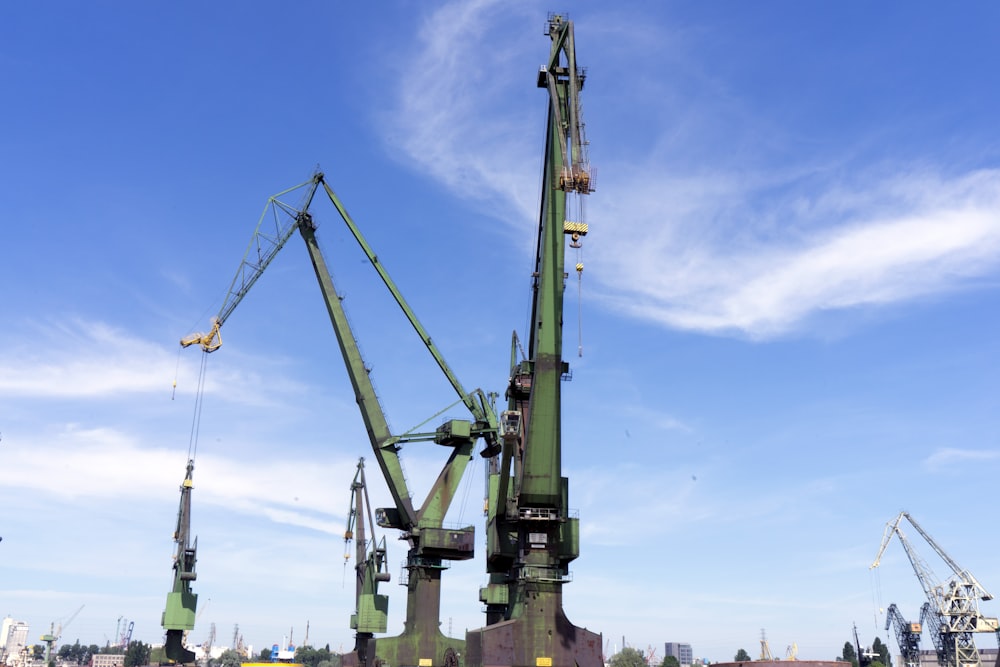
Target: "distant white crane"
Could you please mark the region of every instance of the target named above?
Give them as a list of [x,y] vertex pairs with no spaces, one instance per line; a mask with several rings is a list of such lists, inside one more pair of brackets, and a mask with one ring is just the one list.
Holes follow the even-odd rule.
[[[921,624],[930,630],[941,667],[982,667],[981,657],[972,637],[973,633],[998,632],[998,619],[982,616],[978,606],[979,600],[987,601],[993,598],[968,570],[960,567],[915,521],[907,512],[903,511],[894,520],[887,523],[879,551],[870,569],[878,567],[881,559],[893,535],[898,537],[922,587],[928,601],[922,609]],[[900,524],[904,518],[908,521],[951,569],[954,575],[944,583],[939,582],[925,562],[918,555],[900,528]]]

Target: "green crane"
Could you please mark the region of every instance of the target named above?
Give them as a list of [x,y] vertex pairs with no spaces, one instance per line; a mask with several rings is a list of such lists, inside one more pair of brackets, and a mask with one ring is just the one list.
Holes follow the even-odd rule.
[[[499,453],[498,425],[491,398],[481,390],[466,391],[419,320],[320,171],[308,181],[270,197],[222,307],[208,334],[194,334],[181,340],[183,346],[199,344],[206,353],[217,350],[221,344],[220,327],[297,229],[303,238],[327,308],[374,454],[393,499],[393,507],[375,509],[378,526],[400,530],[409,546],[405,568],[407,592],[406,618],[403,633],[395,637],[365,639],[363,655],[356,651],[343,656],[344,667],[380,665],[434,667],[458,667],[465,640],[443,636],[440,629],[441,576],[447,562],[474,558],[474,527],[444,528],[443,521],[458,489],[477,439],[484,439],[483,457]],[[471,420],[449,419],[432,432],[417,432],[422,424],[400,435],[391,432],[332,278],[315,236],[316,226],[309,208],[321,186],[370,262],[439,367],[471,415]],[[407,486],[399,456],[403,444],[422,441],[433,442],[452,451],[423,503],[417,508]],[[301,202],[296,207],[279,199],[302,191]]]
[[165,653],[170,661],[178,663],[192,663],[196,655],[184,647],[184,640],[187,633],[194,628],[196,617],[197,595],[191,591],[191,584],[197,577],[195,570],[197,547],[197,538],[192,543],[190,534],[191,494],[193,487],[194,460],[188,460],[185,477],[180,487],[181,496],[174,539],[176,549],[173,567],[174,579],[172,590],[168,594],[166,606],[162,616],[161,625],[166,630]]
[[568,512],[568,479],[561,474],[561,380],[568,375],[569,367],[562,357],[562,326],[566,235],[577,248],[588,227],[582,220],[570,220],[567,211],[593,190],[579,99],[585,76],[576,64],[573,23],[560,15],[549,15],[548,32],[552,42],[549,60],[539,71],[538,86],[546,90],[549,100],[542,194],[533,285],[533,297],[527,358],[518,360],[519,343],[515,332],[511,353],[511,376],[507,391],[508,409],[501,415],[502,453],[491,459],[487,508],[487,566],[490,583],[480,591],[480,599],[486,606],[486,626],[467,633],[465,667],[489,665],[552,667],[598,667],[603,664],[601,635],[573,625],[564,614],[561,591],[569,576],[568,564],[579,555],[579,521]]
[[54,622],[50,625],[50,629],[49,633],[41,635],[40,640],[46,645],[45,660],[46,667],[50,666],[52,652],[54,644],[60,639],[64,629],[72,622],[84,607],[86,605],[81,605],[68,619],[65,623],[60,623],[57,629]]
[[[390,576],[386,568],[386,549],[384,537],[375,539],[374,525],[364,472],[364,457],[359,460],[356,473],[351,485],[351,503],[345,534],[345,548],[351,540],[355,538],[356,609],[351,618],[351,628],[356,631],[355,651],[360,663],[366,663],[371,652],[371,641],[376,633],[385,633],[387,629],[388,597],[378,593],[378,583],[390,581]],[[371,533],[369,549],[365,531],[367,518],[367,527]],[[350,557],[345,550],[345,560]]]

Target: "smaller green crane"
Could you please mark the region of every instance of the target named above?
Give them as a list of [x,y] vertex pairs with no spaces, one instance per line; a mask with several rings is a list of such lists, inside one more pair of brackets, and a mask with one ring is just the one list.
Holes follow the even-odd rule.
[[86,605],[81,605],[69,618],[65,623],[60,623],[57,629],[54,621],[50,626],[50,632],[41,636],[39,640],[46,644],[45,665],[48,666],[50,662],[52,650],[54,645],[60,638],[64,629],[71,623],[84,607]]
[[196,655],[184,647],[184,640],[186,633],[194,628],[196,616],[197,595],[191,591],[191,582],[197,579],[195,570],[197,547],[197,539],[192,543],[190,537],[191,492],[193,488],[193,475],[194,463],[193,459],[188,461],[185,477],[180,487],[181,496],[174,539],[177,548],[173,564],[174,576],[173,588],[168,595],[165,611],[163,612],[161,624],[166,631],[165,652],[170,661],[176,663],[192,663]]
[[[350,620],[350,627],[357,632],[355,648],[361,664],[367,664],[375,633],[385,633],[387,629],[388,596],[377,593],[379,583],[390,581],[390,575],[387,570],[385,537],[376,539],[372,512],[364,472],[364,458],[360,457],[351,488],[351,504],[345,534],[345,560],[350,558],[347,547],[351,540],[355,539],[356,609]],[[366,541],[366,518],[371,537]]]

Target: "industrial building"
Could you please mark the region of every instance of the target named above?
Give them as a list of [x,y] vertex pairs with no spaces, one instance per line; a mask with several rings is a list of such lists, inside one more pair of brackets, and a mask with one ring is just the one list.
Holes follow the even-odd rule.
[[16,621],[8,615],[0,626],[0,663],[5,664],[12,664],[19,659],[19,654],[27,645],[29,627],[27,623],[20,621]]
[[664,656],[674,656],[682,667],[691,665],[693,661],[693,651],[691,645],[686,643],[666,642],[665,647]]
[[123,654],[95,654],[92,656],[91,667],[122,667],[124,663],[125,655]]
[[[920,650],[918,667],[940,667],[937,654],[935,650]],[[983,667],[991,667],[998,664],[998,649],[994,648],[980,648],[979,653]],[[893,662],[895,667],[906,667],[904,658],[901,654],[893,653]]]

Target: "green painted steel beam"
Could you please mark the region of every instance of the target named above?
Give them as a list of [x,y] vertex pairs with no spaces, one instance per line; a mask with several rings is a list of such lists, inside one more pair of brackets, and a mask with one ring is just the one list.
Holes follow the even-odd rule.
[[180,488],[181,496],[174,538],[176,549],[173,566],[174,580],[172,589],[168,594],[164,612],[161,619],[161,625],[166,631],[165,651],[169,660],[179,663],[189,663],[194,661],[194,653],[186,649],[183,644],[184,635],[194,628],[196,618],[197,596],[191,589],[191,582],[196,581],[197,540],[191,541],[190,521],[191,517],[191,495],[193,488],[193,476],[194,460],[188,460],[185,477]]

